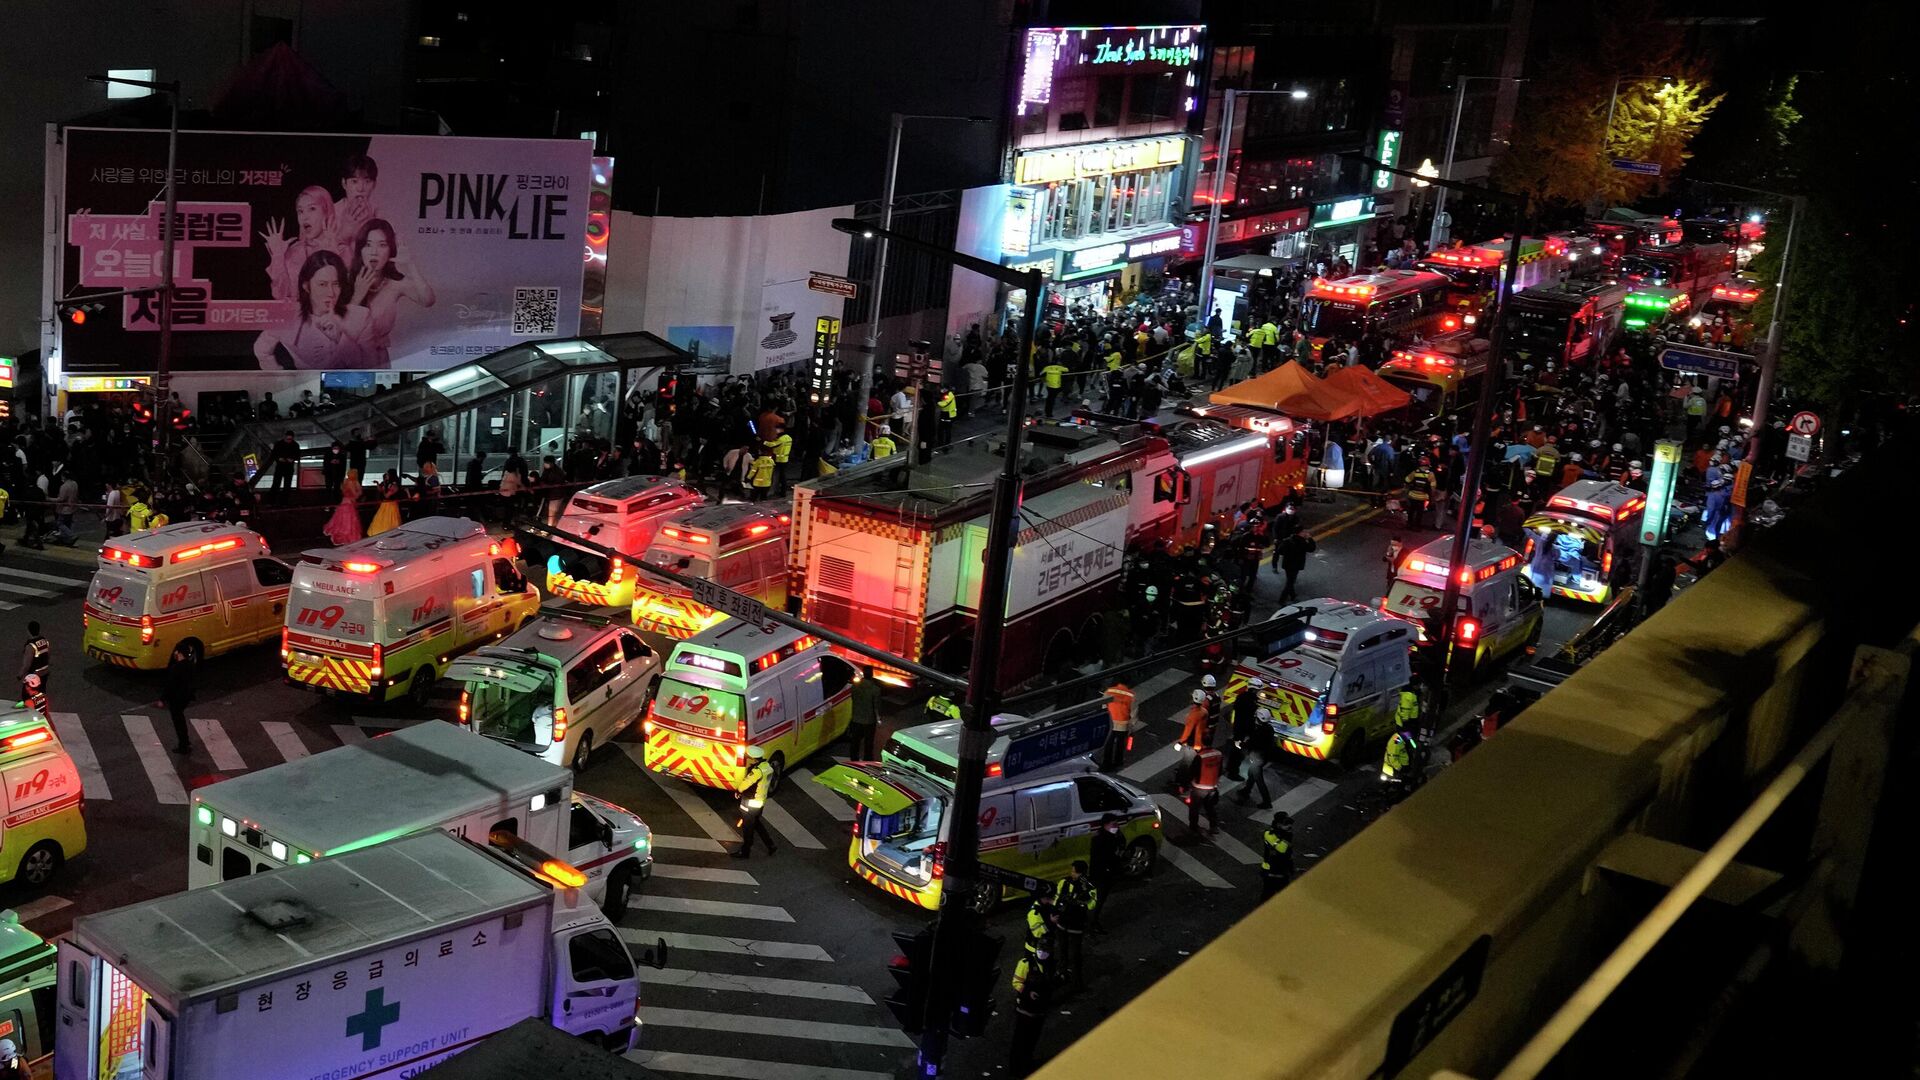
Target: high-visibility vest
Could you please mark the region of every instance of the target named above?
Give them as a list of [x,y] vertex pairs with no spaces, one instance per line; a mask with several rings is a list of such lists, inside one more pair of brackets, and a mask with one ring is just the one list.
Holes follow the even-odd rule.
[[30,672],[38,672],[45,671],[50,665],[51,644],[49,640],[44,637],[38,637],[29,641],[28,645],[32,655],[29,667]]
[[746,773],[736,793],[747,796],[749,806],[756,808],[763,806],[770,792],[774,774],[773,766],[765,761],[761,761]]
[[1195,766],[1191,784],[1196,791],[1209,792],[1217,789],[1223,766],[1223,754],[1217,749],[1209,747],[1200,750],[1196,756]]
[[1104,691],[1108,698],[1107,706],[1113,731],[1123,733],[1130,731],[1135,695],[1126,685],[1118,683]]
[[1024,946],[1029,954],[1036,951],[1052,933],[1053,927],[1041,906],[1037,903],[1030,907],[1026,917],[1027,934]]
[[153,514],[151,508],[143,501],[135,501],[128,511],[128,526],[131,531],[142,531],[149,528]]
[[767,488],[772,487],[775,464],[773,457],[764,451],[753,458],[750,467],[750,481],[752,486],[758,488]]
[[1399,695],[1395,716],[1396,722],[1410,722],[1418,719],[1420,714],[1420,703],[1417,693],[1409,689],[1403,689]]
[[883,435],[873,439],[870,443],[873,458],[877,459],[890,456],[897,451],[897,445],[891,437]]
[[1404,731],[1398,731],[1388,740],[1381,769],[1381,777],[1389,779],[1393,778],[1410,767],[1413,742],[1411,735]]
[[1431,499],[1435,478],[1432,470],[1423,466],[1411,471],[1406,480],[1406,494],[1411,499],[1424,503]]
[[1118,371],[1122,367],[1123,359],[1122,353],[1117,349],[1108,353],[1106,357],[1106,363],[1109,371]]
[[1041,373],[1047,388],[1052,389],[1060,389],[1062,385],[1062,377],[1067,374],[1069,369],[1057,363],[1052,363],[1043,368]]
[[1559,467],[1559,452],[1550,444],[1538,448],[1534,460],[1534,470],[1536,475],[1543,478],[1552,477]]
[[774,461],[779,464],[786,464],[790,459],[792,443],[792,437],[784,432],[770,443],[772,449]]
[[949,420],[957,418],[957,400],[951,390],[944,390],[937,401],[937,405],[942,415]]
[[1263,847],[1261,868],[1264,873],[1273,873],[1276,863],[1285,863],[1290,870],[1291,860],[1290,847],[1292,842],[1269,827],[1263,837]]

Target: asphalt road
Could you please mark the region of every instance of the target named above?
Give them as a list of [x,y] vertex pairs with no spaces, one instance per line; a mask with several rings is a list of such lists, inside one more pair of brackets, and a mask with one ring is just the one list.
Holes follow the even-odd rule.
[[[850,809],[799,771],[774,796],[766,818],[783,844],[775,858],[727,859],[720,844],[732,841],[729,799],[645,772],[637,763],[638,742],[603,747],[578,786],[639,813],[656,830],[658,871],[622,927],[638,943],[665,936],[673,950],[668,968],[646,976],[644,1063],[665,1073],[784,1079],[866,1080],[909,1073],[913,1048],[881,1001],[894,989],[885,965],[896,950],[889,931],[923,926],[927,916],[854,877],[846,864]],[[0,647],[11,665],[30,618],[41,621],[56,648],[50,698],[61,737],[87,776],[89,849],[70,862],[41,896],[0,885],[0,906],[14,907],[28,926],[49,937],[66,931],[74,918],[184,888],[186,857],[186,790],[219,776],[266,767],[423,719],[405,708],[361,709],[284,686],[273,648],[259,647],[206,662],[190,714],[198,731],[192,756],[173,756],[166,710],[156,702],[159,679],[83,659],[79,607],[92,566],[88,549],[31,554],[11,545],[0,559]],[[1110,932],[1090,943],[1086,988],[1066,998],[1048,1024],[1041,1048],[1049,1054],[1091,1027],[1245,914],[1258,902],[1258,845],[1268,814],[1236,805],[1229,787],[1219,838],[1190,835],[1178,800],[1165,795],[1167,845],[1155,875],[1119,888],[1105,917]],[[1374,815],[1372,766],[1346,775],[1328,764],[1292,758],[1269,773],[1278,807],[1296,816],[1300,866],[1305,870]],[[1369,599],[1381,593],[1387,527],[1370,508],[1345,497],[1306,505],[1303,519],[1321,543],[1300,580],[1301,595]],[[1167,792],[1175,755],[1169,746],[1195,678],[1177,666],[1135,675],[1142,725],[1126,775],[1155,792]],[[954,1043],[951,1074],[991,1074],[1003,1068],[1011,1019],[1005,1004],[984,1038]],[[1542,647],[1552,647],[1584,625],[1592,609],[1555,602],[1548,611]],[[1011,905],[993,918],[1008,943],[1003,962],[1009,976],[1023,911]],[[1278,577],[1261,570],[1256,618],[1277,605]],[[1470,715],[1489,689],[1485,684],[1455,703],[1453,717]],[[903,698],[895,719],[914,724],[922,719]],[[842,745],[806,764],[815,771]],[[451,719],[450,700],[435,709]]]

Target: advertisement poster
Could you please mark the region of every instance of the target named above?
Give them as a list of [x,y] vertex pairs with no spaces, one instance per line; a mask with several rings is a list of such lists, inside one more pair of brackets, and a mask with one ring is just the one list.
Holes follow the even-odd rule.
[[838,318],[844,309],[844,303],[840,298],[809,289],[809,278],[804,275],[790,280],[766,283],[762,289],[761,318],[757,326],[758,343],[752,370],[759,371],[810,360],[813,352],[816,321],[821,316]]
[[[591,183],[592,144],[586,141],[210,132],[181,132],[178,151],[173,359],[174,370],[439,370],[530,340],[578,333]],[[68,128],[65,139],[63,297],[157,285],[161,277],[167,134],[163,131]],[[80,327],[62,323],[61,352],[69,372],[147,372],[156,367],[159,309],[157,292],[135,292]]]
[[734,326],[668,326],[666,336],[669,343],[700,358],[724,361],[730,361],[733,351]]

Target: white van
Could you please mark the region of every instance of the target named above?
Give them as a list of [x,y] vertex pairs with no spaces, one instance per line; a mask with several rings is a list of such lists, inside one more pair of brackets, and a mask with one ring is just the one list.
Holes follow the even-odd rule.
[[[643,556],[644,562],[685,576],[713,581],[776,610],[785,610],[788,593],[788,551],[792,517],[765,504],[738,503],[699,507],[678,514],[662,524]],[[727,616],[693,600],[691,590],[650,575],[636,585],[630,611],[635,628],[681,641],[720,622]]]
[[1279,637],[1265,642],[1251,635],[1240,640],[1241,647],[1253,646],[1253,652],[1241,656],[1222,698],[1229,703],[1250,689],[1251,678],[1262,679],[1256,716],[1272,729],[1282,750],[1316,760],[1331,760],[1347,769],[1358,767],[1394,730],[1399,692],[1412,682],[1411,652],[1418,638],[1418,628],[1364,604],[1323,596],[1276,611],[1275,620],[1298,615],[1306,622],[1284,624]]
[[1480,668],[1528,648],[1538,641],[1543,626],[1544,596],[1526,574],[1522,555],[1493,540],[1475,536],[1469,543],[1466,566],[1455,572],[1449,565],[1452,537],[1439,537],[1405,557],[1387,596],[1378,602],[1382,610],[1415,623],[1422,646],[1429,644],[1425,622],[1440,608],[1449,573],[1455,573],[1461,589],[1453,627],[1447,634],[1452,652],[1447,669],[1454,677],[1469,678]]
[[325,693],[358,696],[383,701],[405,695],[424,706],[438,677],[454,656],[512,633],[533,616],[540,606],[539,591],[527,582],[517,562],[473,520],[431,516],[341,548],[309,550],[294,572],[282,636],[281,657],[289,684]]
[[[661,525],[675,515],[705,503],[704,495],[684,481],[661,476],[641,475],[603,481],[576,492],[564,509],[558,522],[558,530],[636,558],[648,549]],[[637,574],[622,558],[613,558],[559,541],[523,533],[519,538],[530,564],[543,573],[546,590],[552,595],[588,605],[626,607],[632,605]]]
[[116,538],[103,545],[83,609],[84,647],[88,656],[119,666],[145,670],[164,670],[176,645],[182,646],[193,661],[249,645],[270,641],[279,634],[292,575],[291,568],[271,556],[265,539],[244,526],[191,520]]
[[651,699],[662,658],[632,630],[599,620],[544,614],[497,645],[485,646],[451,663],[446,677],[460,685],[459,723],[480,734],[534,754],[551,763],[571,766],[576,773],[585,770],[593,750],[641,720]]

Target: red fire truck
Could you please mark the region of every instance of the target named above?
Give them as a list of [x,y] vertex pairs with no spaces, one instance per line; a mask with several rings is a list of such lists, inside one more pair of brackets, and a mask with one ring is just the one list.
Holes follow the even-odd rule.
[[[1417,264],[1418,269],[1439,273],[1448,278],[1447,300],[1453,311],[1440,323],[1442,333],[1473,326],[1491,301],[1503,278],[1509,240],[1503,237],[1481,243],[1435,250]],[[1515,291],[1558,283],[1566,279],[1570,262],[1567,241],[1558,237],[1537,238],[1521,238]]]
[[1451,310],[1446,297],[1452,284],[1444,274],[1417,270],[1383,270],[1336,280],[1316,279],[1305,296],[1303,323],[1315,355],[1335,336],[1352,343],[1366,333],[1388,333],[1397,337],[1430,336],[1440,331]]
[[[1102,618],[1114,617],[1121,605],[1122,571],[1128,550],[1163,540],[1178,548],[1196,541],[1205,525],[1229,518],[1234,506],[1277,501],[1302,468],[1284,440],[1207,421],[1183,422],[1166,428],[1087,420],[1039,423],[1026,433],[1024,490],[1006,610],[1006,644],[1000,682],[1007,688],[1060,667],[1098,645]],[[965,668],[978,607],[993,480],[1001,469],[1001,450],[982,439],[914,467],[885,458],[796,486],[791,566],[803,618],[906,658],[948,670]],[[888,672],[882,678],[904,682],[904,675]]]

